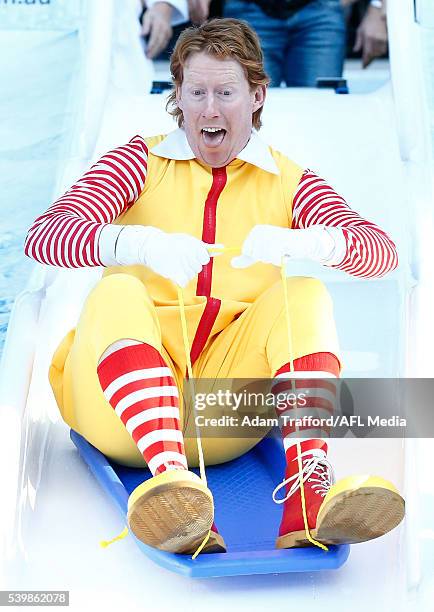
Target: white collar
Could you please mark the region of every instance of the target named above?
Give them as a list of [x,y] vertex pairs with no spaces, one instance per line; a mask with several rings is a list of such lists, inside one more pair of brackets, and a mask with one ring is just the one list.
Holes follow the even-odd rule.
[[[251,136],[247,144],[237,157],[237,159],[247,162],[260,168],[267,172],[278,175],[280,172],[267,144],[261,139],[255,130],[252,130]],[[169,159],[180,160],[185,160],[194,159],[195,156],[188,142],[185,132],[181,127],[169,133],[159,144],[157,144],[151,150],[152,154]]]

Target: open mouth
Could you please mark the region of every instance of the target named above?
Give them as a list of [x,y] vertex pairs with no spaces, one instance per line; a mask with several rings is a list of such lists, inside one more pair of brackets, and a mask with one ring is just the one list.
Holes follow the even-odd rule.
[[227,131],[223,128],[214,128],[208,127],[202,129],[201,133],[204,144],[208,147],[213,148],[217,147],[221,145],[224,139]]

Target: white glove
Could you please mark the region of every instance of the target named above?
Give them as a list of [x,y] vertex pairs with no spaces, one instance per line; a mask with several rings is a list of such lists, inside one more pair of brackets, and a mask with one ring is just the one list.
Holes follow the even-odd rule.
[[345,254],[345,239],[340,228],[317,226],[312,226],[305,229],[291,229],[270,225],[256,225],[249,233],[243,244],[241,255],[232,259],[232,267],[237,268],[245,268],[257,262],[268,263],[280,266],[284,255],[296,259],[307,259],[330,265],[341,262]]
[[134,225],[120,226],[109,226],[104,227],[100,235],[100,259],[104,265],[130,265],[141,264],[150,267],[155,273],[171,280],[179,286],[184,287],[195,277],[210,260],[211,256],[206,248],[211,246],[221,248],[221,245],[209,245],[191,235],[179,233],[167,233],[155,227]]

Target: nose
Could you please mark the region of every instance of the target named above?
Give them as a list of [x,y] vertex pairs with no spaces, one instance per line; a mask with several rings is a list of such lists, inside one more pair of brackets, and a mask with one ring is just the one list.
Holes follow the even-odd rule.
[[214,94],[211,92],[207,94],[205,99],[203,108],[202,113],[203,118],[214,118],[219,117],[220,114],[218,106],[218,102]]

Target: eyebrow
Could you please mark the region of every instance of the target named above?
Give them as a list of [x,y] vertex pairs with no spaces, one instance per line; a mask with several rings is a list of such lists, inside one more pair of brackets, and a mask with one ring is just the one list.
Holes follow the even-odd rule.
[[[188,76],[187,75],[184,79],[185,82],[200,84],[203,84],[202,77],[202,75],[194,74],[194,72]],[[235,74],[231,75],[223,76],[224,80],[225,79],[221,85],[239,83],[240,78],[236,75]]]
[[[191,80],[187,78],[184,82],[187,85],[192,86],[196,86],[200,87],[201,86],[205,86],[203,82],[192,79]],[[238,79],[234,79],[232,80],[228,80],[222,83],[215,85],[215,87],[222,87],[230,85],[236,85],[239,83]]]

